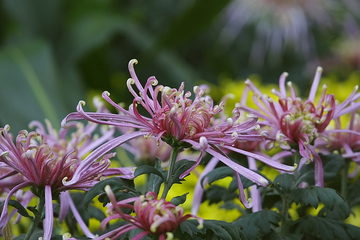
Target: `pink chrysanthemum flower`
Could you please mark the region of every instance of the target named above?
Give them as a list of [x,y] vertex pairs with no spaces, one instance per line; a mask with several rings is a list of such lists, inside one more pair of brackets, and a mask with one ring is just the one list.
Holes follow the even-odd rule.
[[[232,146],[237,140],[250,141],[262,141],[264,136],[248,134],[254,129],[258,127],[256,117],[243,122],[238,121],[240,116],[240,109],[234,109],[233,116],[218,124],[214,123],[215,115],[223,111],[224,103],[215,106],[211,97],[204,96],[204,91],[202,87],[194,86],[194,91],[195,95],[194,100],[190,99],[191,93],[184,91],[184,84],[182,84],[178,90],[165,86],[159,85],[155,77],[150,77],[143,88],[135,73],[134,66],[138,61],[132,60],[128,64],[131,77],[127,82],[128,89],[134,97],[133,104],[127,110],[112,101],[109,96],[110,94],[105,91],[102,96],[108,102],[118,110],[121,114],[103,113],[97,113],[85,112],[82,107],[85,103],[81,100],[77,107],[78,112],[69,114],[63,121],[64,126],[67,121],[85,119],[100,124],[113,125],[119,127],[137,128],[138,131],[127,133],[113,139],[106,143],[114,148],[137,137],[161,139],[170,145],[176,151],[191,147],[201,151],[200,156],[192,168],[182,174],[180,177],[183,177],[195,168],[200,162],[203,156],[206,152],[212,155],[234,170],[236,173],[240,174],[262,186],[267,186],[268,182],[264,177],[232,161],[221,149],[226,149],[247,155],[252,154]],[[281,169],[285,171],[294,171],[294,166],[287,166],[264,157],[255,155],[255,158],[277,169]],[[84,169],[92,164],[91,160],[87,161],[83,161],[76,170],[72,179],[67,184],[74,184],[80,179]],[[140,106],[147,111],[147,116],[141,115],[138,108]],[[133,88],[133,84],[137,87],[137,91]],[[173,165],[170,163],[169,172]]]
[[24,181],[12,188],[7,197],[1,214],[0,223],[0,228],[5,226],[8,221],[7,212],[7,204],[13,194],[20,189],[29,186],[34,187],[35,194],[45,199],[45,208],[46,214],[44,222],[44,239],[50,239],[53,226],[53,212],[52,195],[72,189],[89,189],[98,181],[102,173],[109,167],[110,163],[109,159],[114,154],[109,154],[103,157],[103,159],[92,166],[83,178],[75,184],[64,186],[63,179],[71,178],[78,164],[78,159],[70,159],[71,151],[62,156],[53,151],[50,146],[41,139],[41,135],[35,132],[20,131],[16,139],[16,144],[13,143],[13,139],[8,132],[10,126],[6,125],[4,128],[0,128],[0,160],[12,168],[14,172],[20,173],[23,177]]
[[[310,92],[308,99],[303,100],[296,95],[294,87],[291,82],[287,83],[291,95],[286,94],[285,80],[288,75],[287,73],[283,73],[280,78],[280,91],[273,89],[273,93],[278,97],[278,101],[260,92],[250,80],[246,81],[247,87],[244,93],[241,103],[241,108],[251,114],[260,118],[259,124],[270,127],[270,134],[267,148],[272,148],[276,142],[282,149],[289,150],[298,150],[302,157],[311,160],[315,160],[315,182],[317,186],[323,186],[322,162],[313,145],[315,140],[320,137],[326,137],[323,133],[332,120],[357,108],[360,103],[349,105],[359,97],[356,95],[357,87],[355,89],[343,103],[337,105],[333,94],[326,94],[327,88],[325,84],[320,98],[317,104],[314,102],[316,93],[322,73],[322,68],[318,67]],[[248,90],[253,92],[253,100],[259,109],[253,109],[246,106],[246,102]]]
[[[14,144],[12,135],[8,132],[10,127],[7,124],[4,128],[0,128],[0,162],[12,169],[7,175],[21,174],[23,180],[12,188],[7,197],[1,214],[0,223],[0,228],[5,226],[11,216],[7,216],[7,204],[11,197],[20,189],[28,186],[32,187],[34,193],[41,199],[45,199],[45,206],[46,216],[44,222],[44,239],[50,239],[53,225],[52,206],[53,195],[60,194],[61,203],[59,220],[61,221],[71,209],[81,228],[88,237],[95,237],[87,228],[77,211],[68,191],[72,189],[87,190],[97,183],[102,176],[117,175],[127,178],[133,178],[133,169],[123,168],[110,169],[110,158],[114,156],[113,152],[104,156],[94,149],[111,138],[114,131],[105,127],[102,136],[97,138],[93,133],[97,127],[95,123],[90,123],[85,126],[79,122],[74,122],[66,129],[62,129],[58,132],[54,130],[49,122],[47,122],[47,131],[41,123],[34,121],[30,125],[37,128],[35,132],[20,131]],[[74,173],[82,160],[93,158],[93,164],[87,168],[81,179],[74,184],[63,185],[67,179],[72,179]],[[104,149],[103,145],[100,149]]]
[[322,152],[327,153],[331,153],[335,151],[339,153],[345,159],[350,159],[356,163],[356,168],[353,173],[349,174],[349,177],[354,177],[358,172],[360,161],[360,115],[356,111],[350,112],[350,120],[348,124],[345,128],[342,126],[340,117],[334,119],[335,124],[327,129],[325,133],[326,134],[326,138],[319,139],[315,144]]
[[[111,220],[118,219],[123,219],[128,222],[128,223],[97,238],[100,240],[109,238],[112,239],[116,239],[124,233],[133,229],[140,229],[144,231],[131,238],[134,240],[140,240],[143,236],[151,234],[158,236],[160,240],[168,239],[169,236],[173,236],[173,231],[177,229],[180,224],[189,218],[196,218],[199,223],[198,228],[201,228],[203,224],[203,219],[197,217],[191,214],[184,215],[184,211],[180,206],[176,206],[171,203],[166,201],[163,199],[157,199],[157,195],[153,192],[149,192],[144,196],[130,198],[117,202],[114,194],[109,186],[105,186],[105,190],[111,202],[108,205],[108,210],[109,216],[102,221],[100,228],[104,229]],[[129,209],[135,212],[135,216],[124,213],[123,209]]]

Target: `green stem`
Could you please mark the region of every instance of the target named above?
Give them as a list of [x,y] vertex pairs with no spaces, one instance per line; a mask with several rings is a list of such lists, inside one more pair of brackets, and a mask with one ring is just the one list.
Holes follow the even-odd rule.
[[347,159],[345,159],[345,164],[344,168],[342,172],[341,181],[341,194],[346,200],[347,190],[347,186],[348,174],[350,163],[351,162]]
[[42,213],[45,205],[45,197],[39,197],[37,210],[38,212],[38,214],[35,214],[35,218],[33,222],[24,239],[24,240],[28,240],[32,237],[31,236],[36,228],[42,217]]
[[280,233],[283,235],[285,235],[288,231],[288,224],[287,224],[289,219],[289,215],[288,211],[290,206],[290,202],[287,196],[283,196],[282,201],[282,208],[281,212],[282,216],[281,225]]
[[173,147],[171,153],[169,166],[168,173],[166,179],[166,180],[164,183],[164,190],[161,197],[163,199],[165,199],[172,185],[174,172],[174,169],[177,157],[181,149],[182,148],[179,148]]
[[[289,225],[290,218],[289,213],[289,209],[291,205],[292,201],[292,200],[288,193],[283,193],[281,194],[282,200],[282,207],[281,212],[282,216],[281,221],[281,226],[280,233],[283,235],[287,234],[289,231],[288,227]],[[296,166],[299,166],[301,158],[299,151],[296,151],[293,156],[294,159],[294,163],[298,165]],[[294,178],[294,182],[292,184],[292,189],[296,188],[297,187],[296,184],[298,176],[298,168],[295,170],[293,174]]]
[[300,151],[296,151],[294,154],[294,163],[298,166],[295,170],[293,174],[294,176],[295,182],[297,181],[298,175],[299,166],[301,158],[301,156],[299,152]]

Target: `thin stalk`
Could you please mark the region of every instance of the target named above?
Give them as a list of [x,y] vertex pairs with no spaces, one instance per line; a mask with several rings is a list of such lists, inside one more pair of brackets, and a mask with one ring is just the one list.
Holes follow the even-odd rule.
[[37,211],[38,209],[38,214],[35,214],[35,218],[33,222],[24,239],[24,240],[28,240],[32,237],[31,236],[39,223],[41,219],[43,210],[45,205],[45,197],[39,197]]
[[166,179],[164,183],[164,190],[161,197],[163,199],[165,199],[171,187],[173,181],[174,169],[177,157],[181,149],[182,148],[179,148],[173,147],[171,153],[169,166],[168,173]]
[[[282,200],[282,204],[281,215],[282,213],[281,224],[280,233],[284,235],[288,233],[289,231],[289,220],[290,222],[289,209],[291,205],[292,201],[292,200],[288,193],[283,193],[281,194]],[[293,156],[294,160],[294,163],[298,165],[296,166],[299,166],[301,158],[299,151],[296,151]],[[294,178],[294,182],[292,184],[292,189],[296,188],[297,187],[296,184],[298,176],[298,169],[300,168],[296,168],[293,174]]]
[[346,200],[347,190],[348,173],[350,165],[350,161],[347,159],[345,159],[345,165],[343,171],[342,169],[341,184],[341,194]]

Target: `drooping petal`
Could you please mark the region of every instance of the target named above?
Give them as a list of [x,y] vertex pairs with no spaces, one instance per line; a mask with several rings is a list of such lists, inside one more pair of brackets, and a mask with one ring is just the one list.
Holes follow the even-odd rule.
[[196,215],[199,209],[201,202],[204,190],[203,187],[206,183],[207,179],[203,179],[205,180],[202,182],[201,181],[206,174],[207,174],[215,168],[219,161],[218,159],[213,157],[205,167],[200,175],[195,187],[194,192],[193,200],[192,201],[191,214]]
[[45,188],[45,218],[43,223],[44,229],[44,240],[51,240],[51,238],[54,222],[52,196],[52,191],[51,186],[46,185]]
[[102,145],[89,154],[80,164],[76,170],[73,176],[73,178],[68,181],[65,178],[62,183],[66,186],[72,185],[77,183],[81,178],[85,171],[87,171],[95,161],[96,161],[103,155],[114,149],[123,143],[137,137],[142,136],[143,136],[149,133],[145,132],[137,131],[139,132],[134,132],[123,135],[120,136],[113,139]]

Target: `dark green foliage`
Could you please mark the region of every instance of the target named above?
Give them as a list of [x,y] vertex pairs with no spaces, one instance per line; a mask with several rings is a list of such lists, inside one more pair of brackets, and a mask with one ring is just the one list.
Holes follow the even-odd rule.
[[160,177],[163,182],[165,179],[165,178],[161,172],[154,167],[153,167],[149,165],[143,165],[138,167],[137,167],[134,173],[134,176],[135,178],[143,174],[154,174]]
[[282,173],[284,174],[279,174],[274,180],[273,184],[277,186],[276,187],[280,188],[283,193],[289,194],[293,186],[293,183],[295,178],[293,175],[286,173]]
[[328,209],[333,210],[337,207],[343,213],[345,218],[350,215],[350,210],[348,205],[346,202],[334,189],[317,187],[316,186],[308,188],[302,189],[293,189],[291,192],[291,196],[296,204],[300,204],[299,203],[316,208],[318,207],[319,203],[323,203]]
[[188,220],[182,223],[179,228],[175,230],[174,235],[179,239],[192,239],[196,240],[207,239],[221,239],[225,240],[230,239],[247,239],[244,233],[240,229],[235,227],[230,223],[225,222],[221,221],[207,220],[204,221],[204,226],[200,229],[198,229],[198,224],[197,220]]
[[343,222],[327,218],[316,217],[309,215],[296,221],[293,227],[293,231],[296,233],[300,233],[304,235],[304,239],[318,239],[325,240],[332,239],[337,240],[335,239],[342,240],[354,240],[359,239],[360,233],[360,228],[353,225],[347,224]]
[[[32,218],[28,213],[26,210],[18,201],[14,200],[10,199],[12,200],[9,200],[8,205],[13,207],[16,208],[18,213],[23,216],[26,217]],[[0,208],[1,210],[4,203],[3,201],[0,206]]]
[[[337,176],[340,171],[344,166],[344,159],[340,156],[342,155],[334,154],[324,155],[320,153],[321,154],[319,154],[322,160],[323,165],[324,177],[324,181],[327,182],[335,180]],[[300,169],[299,174],[300,175],[296,183],[297,185],[302,182],[307,182],[311,185],[315,184],[314,183],[314,162],[305,165]]]
[[188,192],[180,196],[174,197],[171,199],[171,203],[175,205],[176,206],[177,206],[184,203],[186,200],[186,198],[189,193]]
[[[139,192],[135,189],[132,181],[122,179],[117,177],[113,177],[102,181],[96,184],[86,193],[84,197],[83,202],[86,208],[87,208],[93,199],[101,194],[105,193],[104,187],[108,185],[112,188],[113,191],[118,191],[118,190],[122,191],[122,193],[129,195],[135,195]],[[103,203],[105,207],[106,202],[103,202]]]
[[233,192],[230,192],[228,188],[220,187],[222,186],[212,185],[214,186],[210,186],[207,190],[206,188],[205,193],[204,191],[205,198],[209,200],[209,204],[217,203],[223,201],[228,201],[238,197],[238,194]]
[[268,210],[263,210],[258,212],[257,212],[240,217],[240,219],[234,222],[233,225],[239,228],[244,232],[248,239],[263,239],[263,237],[269,234],[273,231],[278,227],[278,223],[280,219],[280,215],[274,211]]

